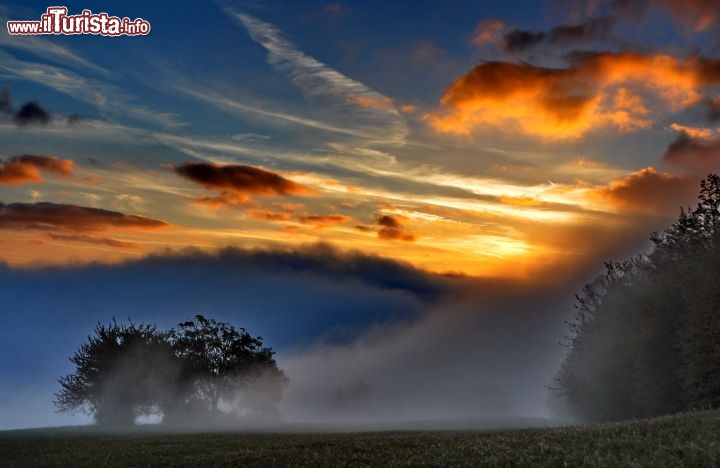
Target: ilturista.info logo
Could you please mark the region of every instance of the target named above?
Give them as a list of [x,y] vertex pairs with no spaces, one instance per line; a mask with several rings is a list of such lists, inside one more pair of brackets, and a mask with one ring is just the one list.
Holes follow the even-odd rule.
[[47,7],[47,12],[41,16],[40,21],[7,21],[8,33],[12,35],[77,34],[90,34],[108,36],[123,36],[147,35],[150,31],[150,23],[140,18],[132,20],[126,17],[122,18],[115,16],[110,16],[106,13],[93,13],[89,10],[83,10],[81,14],[75,15],[68,15],[68,8],[60,6]]

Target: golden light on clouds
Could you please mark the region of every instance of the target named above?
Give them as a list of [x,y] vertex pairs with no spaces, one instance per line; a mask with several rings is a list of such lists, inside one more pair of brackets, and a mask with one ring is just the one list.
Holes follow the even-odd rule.
[[[661,54],[647,55],[629,52],[619,53],[580,53],[570,58],[570,65],[565,68],[545,68],[524,63],[488,62],[478,65],[448,87],[441,100],[442,111],[425,116],[433,128],[442,133],[468,134],[480,127],[489,126],[550,139],[578,139],[594,128],[613,127],[621,132],[631,132],[648,128],[655,120],[659,111],[677,111],[697,103],[703,98],[702,89],[720,84],[720,78],[714,70],[719,66],[717,62],[693,57],[684,60]],[[644,96],[652,98],[653,106],[649,105]]]
[[[720,62],[704,44],[694,48],[628,47],[621,30],[659,13],[673,15],[669,20],[687,34],[711,31],[718,23],[718,9],[701,0],[635,0],[587,3],[572,23],[526,25],[527,32],[504,20],[478,16],[455,40],[463,49],[450,50],[446,42],[423,37],[407,46],[377,51],[377,63],[368,49],[368,75],[384,87],[381,92],[313,58],[281,34],[281,28],[243,14],[240,20],[254,42],[268,52],[257,70],[271,74],[270,64],[289,87],[278,94],[269,85],[238,92],[235,76],[211,89],[187,76],[170,87],[197,105],[188,107],[188,127],[163,130],[85,119],[72,123],[60,119],[19,130],[10,120],[0,124],[0,131],[16,148],[42,146],[49,153],[70,148],[58,156],[24,154],[0,159],[2,202],[35,214],[35,221],[6,220],[0,258],[16,263],[83,261],[121,259],[171,247],[214,249],[229,245],[272,248],[323,242],[403,260],[432,271],[523,277],[547,265],[570,264],[589,255],[602,255],[600,233],[612,235],[669,218],[697,192],[697,174],[719,168],[720,136],[715,120],[720,116]],[[110,211],[127,225],[122,229],[106,220],[83,228],[82,220],[50,219],[35,202],[53,200],[86,216],[88,206]],[[470,51],[491,58],[464,71],[462,56]],[[129,220],[156,220],[168,229],[132,229]],[[95,154],[101,139],[109,154]],[[633,20],[624,7],[638,7]],[[193,121],[195,110],[208,121]],[[615,143],[629,144],[617,152]],[[652,145],[641,139],[657,138]]]
[[686,135],[692,138],[703,139],[709,139],[715,137],[720,136],[720,129],[705,128],[682,125],[674,123],[669,126],[669,128],[675,131]]

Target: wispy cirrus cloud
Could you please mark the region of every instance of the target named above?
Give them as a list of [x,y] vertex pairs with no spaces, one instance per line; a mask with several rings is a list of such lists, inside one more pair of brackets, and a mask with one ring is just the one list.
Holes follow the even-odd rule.
[[[24,35],[20,36],[9,34],[6,28],[0,28],[0,48],[21,50],[54,62],[60,64],[81,67],[88,70],[106,75],[110,74],[109,71],[89,61],[73,51],[41,36]],[[16,14],[9,12],[7,8],[0,6],[0,24],[4,24],[9,20],[22,20],[22,18]],[[36,18],[26,18],[30,20],[36,20]]]
[[183,125],[174,114],[156,111],[148,107],[132,103],[133,99],[115,86],[93,79],[88,79],[70,70],[47,64],[21,60],[6,52],[0,50],[0,70],[14,77],[38,83],[68,95],[78,100],[95,106],[101,114],[118,117],[133,118],[165,127],[179,127]]
[[66,234],[48,233],[47,236],[50,239],[60,241],[65,241],[88,244],[107,247],[125,249],[139,249],[140,245],[133,242],[129,242],[107,237],[102,237],[79,234]]
[[284,38],[276,27],[246,14],[227,9],[228,14],[244,26],[252,39],[267,50],[269,63],[288,75],[290,79],[304,94],[306,98],[321,105],[321,119],[326,122],[333,122],[333,127],[347,123],[354,128],[357,134],[371,141],[396,144],[404,143],[408,131],[404,118],[393,104],[391,99],[306,54],[291,42]]
[[285,110],[276,110],[240,101],[210,90],[203,90],[196,87],[176,86],[177,90],[195,98],[208,103],[229,113],[244,116],[251,115],[266,120],[331,132],[358,138],[371,138],[370,134],[363,130],[352,126],[341,126],[330,122],[292,113]]

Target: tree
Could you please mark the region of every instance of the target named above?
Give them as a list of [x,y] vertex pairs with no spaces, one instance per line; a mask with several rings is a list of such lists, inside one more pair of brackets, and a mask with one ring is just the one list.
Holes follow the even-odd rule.
[[162,415],[164,423],[191,423],[208,420],[230,422],[240,417],[273,415],[287,380],[276,364],[273,349],[263,346],[261,337],[254,338],[244,329],[237,330],[230,325],[197,315],[195,320],[179,324],[177,329],[161,331],[154,325],[119,324],[114,320],[107,326],[98,323],[94,331],[70,359],[75,366],[75,373],[59,378],[60,390],[56,395],[55,403],[60,412],[85,411],[93,415],[97,425],[130,425],[141,415]]
[[277,366],[272,349],[262,345],[262,337],[252,337],[243,327],[239,331],[230,325],[197,315],[194,320],[179,324],[177,329],[171,331],[169,337],[176,355],[183,363],[179,385],[180,391],[172,409],[168,413],[174,421],[197,417],[198,412],[206,416],[222,417],[229,412],[244,417],[261,417],[275,416],[276,406],[287,380],[284,374]]
[[165,405],[165,389],[172,385],[180,370],[180,363],[168,341],[168,333],[159,331],[154,325],[118,324],[114,319],[109,325],[97,324],[94,336],[89,336],[87,342],[83,344],[69,360],[76,366],[76,373],[59,378],[60,390],[56,395],[55,404],[61,412],[85,410],[94,416],[96,423],[104,425],[131,425],[139,415],[155,413]]
[[554,406],[564,406],[580,419],[594,421],[651,416],[696,408],[720,407],[720,265],[720,176],[711,174],[702,181],[696,209],[681,209],[679,219],[661,234],[654,233],[651,238],[654,243],[652,251],[618,267],[609,267],[607,273],[577,297],[579,315],[570,324],[569,350],[552,386],[556,399]]

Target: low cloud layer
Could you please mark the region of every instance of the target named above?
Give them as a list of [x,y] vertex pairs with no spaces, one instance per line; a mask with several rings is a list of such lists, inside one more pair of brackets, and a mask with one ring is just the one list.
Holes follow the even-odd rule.
[[[450,420],[462,425],[469,419],[477,419],[482,426],[482,419],[548,418],[545,384],[550,383],[553,369],[563,354],[557,343],[560,331],[559,322],[566,305],[560,300],[519,288],[514,291],[506,285],[496,285],[498,294],[489,292],[489,285],[477,284],[475,297],[454,298],[429,307],[420,319],[412,323],[375,329],[351,343],[340,345],[322,345],[291,355],[283,361],[290,384],[281,408],[288,421],[314,421],[343,424],[364,423],[371,428],[392,428],[404,421],[427,421],[428,427]],[[530,300],[535,306],[531,313],[526,308]]]

